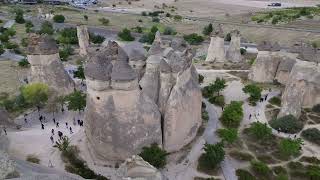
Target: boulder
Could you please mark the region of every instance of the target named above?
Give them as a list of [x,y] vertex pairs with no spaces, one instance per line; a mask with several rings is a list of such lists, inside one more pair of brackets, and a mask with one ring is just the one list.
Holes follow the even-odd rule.
[[320,65],[313,62],[301,61],[297,61],[293,67],[291,72],[285,89],[282,96],[282,106],[280,112],[278,116],[281,117],[290,114],[298,118],[301,113],[301,108],[311,108],[315,105],[320,103]]
[[235,30],[231,32],[231,41],[226,53],[226,59],[234,63],[237,63],[241,61],[242,59],[242,57],[240,51],[240,42],[241,38],[240,33],[238,30]]
[[59,56],[59,51],[58,47],[53,39],[48,36],[44,35],[37,35],[33,34],[30,38],[28,47],[27,48],[27,58],[31,66],[31,71],[30,82],[38,82],[47,84],[51,88],[55,90],[58,94],[65,95],[74,91],[75,85],[72,79],[65,70]]
[[127,179],[136,180],[162,180],[164,179],[162,175],[159,170],[158,170],[147,162],[143,160],[140,156],[134,155],[130,158],[126,159],[124,163],[121,164],[117,171],[117,180],[129,180]]
[[163,148],[169,152],[177,151],[184,146],[191,142],[196,135],[197,131],[201,124],[201,106],[202,96],[198,81],[198,75],[194,66],[192,65],[187,69],[179,73],[177,77],[176,83],[173,88],[167,101],[164,117],[163,138]]
[[86,56],[88,54],[89,42],[89,35],[88,30],[86,25],[81,25],[77,26],[77,35],[80,49],[79,54],[82,56]]

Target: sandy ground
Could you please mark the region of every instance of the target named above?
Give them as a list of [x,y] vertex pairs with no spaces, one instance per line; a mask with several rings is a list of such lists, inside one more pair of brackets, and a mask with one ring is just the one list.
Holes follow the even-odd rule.
[[[77,125],[73,125],[73,117],[77,117],[74,112],[70,112],[60,113],[56,115],[56,119],[60,124],[58,128],[55,127],[57,126],[53,123],[51,114],[42,113],[46,118],[46,122],[44,122],[45,128],[44,130],[41,129],[41,125],[38,119],[38,112],[31,112],[27,117],[28,123],[25,123],[23,116],[17,118],[15,122],[22,125],[22,129],[19,131],[8,131],[8,137],[10,141],[9,151],[12,156],[22,160],[25,160],[28,155],[34,155],[40,159],[40,164],[48,167],[50,165],[49,161],[51,161],[53,167],[57,169],[64,170],[64,164],[60,157],[60,153],[58,149],[54,148],[52,143],[50,139],[51,133],[51,129],[54,129],[55,133],[53,137],[54,137],[54,141],[58,140],[57,132],[60,131],[65,135],[69,137],[72,143],[74,138],[78,135],[80,128],[81,127]],[[70,134],[70,130],[66,128],[66,122],[68,122],[68,127],[72,126],[73,134]]]

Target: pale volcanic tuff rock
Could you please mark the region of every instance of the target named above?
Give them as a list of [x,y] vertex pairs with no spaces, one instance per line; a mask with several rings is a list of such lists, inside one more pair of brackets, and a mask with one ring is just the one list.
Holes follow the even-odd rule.
[[147,52],[141,43],[137,42],[132,42],[127,44],[122,48],[125,50],[129,57],[129,64],[134,70],[138,76],[138,80],[140,80],[144,74],[145,73],[145,69],[146,61],[147,57],[146,56]]
[[280,51],[280,47],[276,44],[272,45],[268,42],[263,42],[262,44],[258,45],[258,49],[259,51],[257,57],[253,66],[252,67],[250,72],[248,76],[250,80],[257,82],[267,83],[271,83],[272,82],[276,79],[277,81],[284,84],[288,75],[287,72],[291,73],[290,72],[295,61],[297,55],[295,54]]
[[125,160],[125,162],[121,164],[117,171],[117,180],[129,180],[127,179],[136,180],[162,180],[164,179],[161,173],[154,167],[147,162],[143,160],[140,156],[133,155],[133,156]]
[[59,50],[54,40],[44,35],[38,35],[32,34],[29,40],[29,44],[27,48],[27,58],[31,66],[31,73],[30,82],[38,82],[47,84],[51,88],[62,94],[68,94],[73,92],[75,86],[73,81],[64,69],[63,65],[60,60],[59,54]]
[[224,45],[224,36],[223,31],[221,26],[220,24],[219,29],[216,33],[215,31],[215,35],[211,37],[210,45],[209,46],[207,56],[205,61],[210,62],[225,63],[226,61],[226,55]]
[[88,30],[86,25],[80,25],[78,26],[77,27],[77,35],[79,43],[80,50],[79,54],[82,56],[86,56],[88,54],[89,42],[89,35]]
[[176,82],[171,92],[166,104],[164,116],[164,128],[163,126],[164,134],[163,145],[166,150],[170,152],[176,151],[180,149],[187,144],[190,143],[195,136],[197,131],[201,124],[201,104],[202,96],[198,81],[198,75],[194,66],[192,64],[189,68],[183,71],[179,72]]
[[3,131],[0,131],[0,179],[5,179],[9,174],[14,172],[15,170],[14,163],[9,157],[7,153],[8,146],[9,142],[8,138],[4,135]]
[[226,57],[227,60],[232,62],[235,63],[241,62],[242,58],[240,51],[240,42],[241,38],[240,33],[238,30],[235,30],[231,32],[231,40],[228,50],[227,48]]
[[[118,52],[118,58],[114,63],[112,69],[108,68],[102,81],[92,82],[97,78],[91,77],[87,79],[88,84],[87,107],[85,112],[86,126],[86,133],[89,144],[89,148],[93,155],[96,162],[108,160],[117,161],[123,160],[132,155],[140,152],[143,147],[155,143],[162,144],[161,131],[161,116],[156,104],[147,96],[141,92],[138,86],[138,80],[135,73],[128,63],[128,57],[123,49],[119,47]],[[111,86],[106,87],[105,85],[111,82]],[[111,64],[110,59],[107,64]],[[96,88],[101,86],[105,88]],[[91,63],[90,60],[87,65]]]
[[164,114],[165,112],[165,108],[173,86],[175,83],[174,76],[173,78],[172,70],[168,63],[167,63],[165,59],[162,59],[160,63],[160,84],[159,97],[158,104],[161,114]]
[[319,64],[313,62],[301,61],[296,61],[298,62],[294,65],[289,77],[286,87],[282,96],[282,107],[280,112],[278,116],[280,117],[286,115],[290,114],[296,116],[294,117],[299,117],[301,113],[301,108],[304,107],[310,108],[315,105],[320,103],[320,68]]

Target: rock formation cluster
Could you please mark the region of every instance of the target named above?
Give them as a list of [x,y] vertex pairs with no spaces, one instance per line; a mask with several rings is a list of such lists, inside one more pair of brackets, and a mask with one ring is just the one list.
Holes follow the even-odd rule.
[[230,44],[227,50],[225,50],[224,41],[224,35],[221,24],[218,29],[211,38],[210,44],[208,50],[207,56],[205,61],[210,62],[214,62],[218,64],[223,64],[228,62],[237,63],[238,63],[242,61],[242,57],[240,51],[240,44],[241,36],[239,31],[238,30],[234,30],[230,33],[231,35],[231,39]]
[[316,60],[316,54],[310,54],[306,55],[303,51],[304,47],[300,47],[300,51],[292,51],[288,52],[280,51],[280,46],[277,44],[272,44],[268,42],[264,42],[258,46],[258,55],[249,75],[249,79],[250,79],[256,82],[267,83],[271,83],[275,81],[285,86],[285,89],[282,95],[282,106],[278,116],[280,117],[290,114],[298,118],[300,116],[302,107],[311,108],[315,105],[320,103],[320,67]]
[[85,66],[85,73],[87,84],[87,105],[85,113],[86,127],[86,133],[91,153],[96,162],[108,160],[115,161],[124,160],[132,155],[139,153],[143,147],[155,143],[170,152],[178,150],[191,141],[195,136],[198,128],[201,124],[201,91],[198,82],[198,75],[192,63],[193,54],[186,42],[176,39],[171,43],[172,47],[164,47],[159,33],[157,33],[155,40],[147,54],[139,46],[131,45],[127,45],[123,47],[117,46],[115,42],[109,42],[105,50],[99,50],[95,54],[90,56],[88,61]]
[[29,43],[27,49],[27,59],[31,66],[31,71],[30,82],[39,82],[47,84],[51,88],[55,90],[61,94],[67,94],[71,93],[74,89],[74,83],[70,76],[66,72],[60,59],[58,46],[57,46],[55,41],[49,37],[45,35],[40,35],[32,34],[29,39]]
[[249,79],[256,82],[267,83],[271,83],[276,80],[280,83],[285,83],[288,78],[292,68],[296,61],[297,54],[294,54],[280,51],[280,47],[277,43],[273,44],[269,42],[262,42],[262,44],[258,45],[258,54],[253,66],[249,74]]

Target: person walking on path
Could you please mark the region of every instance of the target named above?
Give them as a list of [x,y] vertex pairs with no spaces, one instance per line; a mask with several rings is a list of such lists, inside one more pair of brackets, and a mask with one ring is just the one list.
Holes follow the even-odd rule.
[[66,123],[66,128],[68,128],[68,123],[66,121],[65,125]]
[[50,136],[50,139],[53,145],[54,142],[54,140],[53,136]]
[[59,122],[56,123],[56,128],[59,128]]
[[3,127],[3,132],[4,130],[5,135],[7,135],[7,131],[5,127]]
[[54,129],[51,130],[52,135],[54,135]]
[[45,124],[41,123],[41,127],[44,131],[44,125]]
[[70,134],[74,134],[73,133],[71,125],[69,128],[70,132]]

